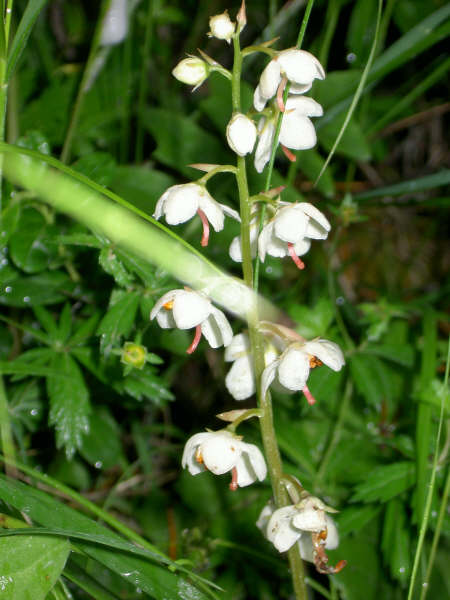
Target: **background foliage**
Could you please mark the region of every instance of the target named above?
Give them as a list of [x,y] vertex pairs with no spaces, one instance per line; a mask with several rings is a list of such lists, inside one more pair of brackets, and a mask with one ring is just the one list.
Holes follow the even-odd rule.
[[[329,241],[309,254],[306,271],[299,273],[291,263],[268,257],[261,270],[261,292],[275,303],[302,335],[332,337],[345,347],[348,367],[341,373],[316,368],[309,386],[319,402],[311,408],[297,395],[275,397],[276,428],[287,471],[341,512],[337,516],[341,542],[332,559],[346,558],[349,566],[331,579],[309,572],[314,598],[406,598],[419,532],[428,524],[413,597],[444,598],[449,591],[448,546],[450,523],[447,512],[450,397],[444,379],[449,332],[448,149],[444,125],[448,109],[448,67],[444,45],[450,29],[450,6],[441,0],[386,0],[379,42],[362,98],[328,168],[314,189],[312,185],[336,138],[370,52],[377,8],[375,0],[316,0],[303,47],[319,56],[328,77],[315,85],[314,96],[324,107],[325,116],[317,121],[318,147],[300,154],[295,165],[278,159],[273,184],[290,183],[285,199],[306,199],[324,210],[334,226]],[[137,257],[42,203],[34,194],[3,181],[0,276],[0,366],[5,385],[0,387],[3,455],[16,457],[23,466],[0,477],[0,518],[7,537],[0,537],[1,598],[22,599],[33,588],[33,598],[205,598],[255,599],[288,598],[291,592],[287,565],[255,527],[256,516],[271,494],[267,483],[231,493],[222,478],[192,477],[180,469],[181,450],[188,436],[206,427],[218,428],[214,415],[237,406],[223,387],[227,367],[221,354],[204,346],[188,358],[189,332],[159,329],[148,317],[155,300],[178,284],[164,270]],[[158,198],[168,186],[197,177],[190,162],[234,162],[224,143],[224,129],[230,117],[229,84],[214,74],[193,94],[170,75],[179,59],[201,48],[225,66],[230,66],[231,52],[227,44],[206,38],[209,16],[229,8],[233,18],[239,5],[222,2],[140,1],[133,6],[127,40],[104,53],[104,62],[84,95],[68,159],[70,167],[151,216]],[[6,141],[57,159],[61,155],[99,15],[96,2],[15,2],[8,67],[10,73]],[[243,46],[280,35],[279,49],[294,46],[305,2],[262,2],[248,1],[248,24],[242,35]],[[239,268],[228,256],[228,245],[239,230],[229,222],[222,234],[211,237],[207,258],[239,277]],[[150,355],[142,370],[120,362],[126,340],[145,345]],[[246,62],[244,94],[249,109],[254,86],[266,59],[251,56]],[[232,205],[237,202],[231,178],[223,174],[209,186],[213,197]],[[175,231],[199,249],[200,224],[193,222]],[[263,189],[264,179],[250,166],[251,191]],[[247,441],[258,441],[257,428],[244,424]],[[429,511],[426,506],[429,477],[436,478]],[[227,592],[208,586],[200,577],[213,581]],[[444,426],[438,448],[438,426]]]

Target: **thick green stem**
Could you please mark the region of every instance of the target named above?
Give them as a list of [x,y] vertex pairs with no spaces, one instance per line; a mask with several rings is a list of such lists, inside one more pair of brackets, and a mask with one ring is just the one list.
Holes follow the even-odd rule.
[[[259,419],[262,439],[271,483],[276,504],[279,508],[289,504],[289,498],[285,487],[281,483],[283,472],[282,463],[274,426],[271,398],[269,393],[262,397],[260,383],[262,373],[265,367],[264,354],[264,340],[258,329],[258,307],[255,293],[255,300],[248,313],[248,324],[250,341],[254,363],[255,378],[257,383],[258,406],[262,411],[262,415]],[[250,238],[250,214],[251,206],[247,178],[245,157],[237,157],[237,180],[240,204],[242,263],[244,282],[250,287],[254,286]],[[296,600],[306,600],[307,594],[302,560],[299,553],[298,545],[296,543],[288,552],[289,560]],[[242,56],[238,34],[233,37],[234,49],[234,59],[232,79],[232,104],[233,112],[239,112],[241,108],[240,85],[242,66]]]

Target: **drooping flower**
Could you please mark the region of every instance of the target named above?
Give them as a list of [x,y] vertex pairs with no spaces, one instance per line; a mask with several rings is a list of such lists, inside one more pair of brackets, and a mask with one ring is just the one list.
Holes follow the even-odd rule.
[[128,17],[127,0],[111,0],[109,7],[104,17],[101,29],[100,38],[100,46],[109,46],[118,44],[124,40],[128,31]]
[[306,51],[293,48],[279,52],[269,63],[264,70],[254,94],[254,106],[257,111],[262,111],[269,100],[276,95],[279,87],[283,82],[288,80],[291,84],[289,90],[290,94],[302,94],[308,91],[311,87],[314,79],[325,79],[325,74],[324,69],[316,57]]
[[[258,240],[260,216],[257,208],[254,204],[252,207],[252,215],[250,221],[249,227],[250,249],[252,258],[256,257],[258,246]],[[239,235],[233,238],[229,248],[229,254],[233,261],[238,262],[242,262],[242,257],[241,236]]]
[[261,481],[266,477],[267,469],[263,455],[256,445],[243,442],[241,437],[224,430],[212,432],[204,432],[196,434],[189,439],[185,446],[182,458],[182,468],[187,468],[192,475],[196,475],[206,470],[218,475],[231,471],[232,475],[232,480],[229,487],[233,492],[239,487],[245,487],[258,480]]
[[[319,117],[323,115],[322,106],[311,98],[302,96],[294,97],[290,96],[286,103],[278,141],[289,160],[295,161],[295,156],[287,149],[300,150],[310,149],[316,145],[317,138],[314,126],[309,117]],[[270,117],[262,117],[258,125],[259,138],[255,155],[255,169],[261,173],[270,158],[275,132],[277,115]]]
[[261,261],[264,262],[266,254],[276,257],[290,256],[299,269],[303,269],[305,264],[298,258],[310,249],[310,239],[326,239],[331,228],[330,224],[324,215],[310,203],[292,203],[279,202],[279,207],[272,220],[262,229],[258,242],[259,256]]
[[345,565],[347,561],[341,561],[334,567],[328,565],[328,558],[325,552],[326,549],[334,549],[338,546],[339,538],[336,526],[333,520],[326,512],[337,512],[328,507],[318,498],[308,495],[297,504],[288,506],[276,510],[269,504],[264,507],[256,523],[268,540],[272,542],[279,552],[284,552],[290,549],[294,544],[298,543],[301,556],[304,560],[314,562],[319,572],[326,573],[338,573]]
[[158,324],[163,328],[170,328],[189,329],[195,327],[196,331],[193,341],[187,350],[189,354],[194,352],[203,334],[212,348],[229,345],[233,335],[231,327],[226,317],[222,311],[214,307],[208,297],[198,291],[177,289],[167,292],[157,301],[150,314],[151,321],[156,317]]
[[[225,381],[227,389],[234,399],[238,401],[244,400],[250,397],[256,392],[256,388],[253,363],[252,357],[250,351],[250,342],[247,334],[240,333],[234,336],[230,344],[225,351],[225,361],[234,363],[226,376]],[[265,350],[264,357],[266,365],[270,363],[277,358],[277,353],[273,345],[268,345]]]
[[307,386],[307,380],[311,369],[324,364],[335,371],[339,371],[345,363],[343,353],[336,343],[323,339],[316,339],[305,343],[297,342],[291,343],[279,358],[270,363],[263,372],[261,382],[263,398],[265,396],[269,387],[277,375],[280,383],[289,390],[293,391],[302,390],[306,397],[309,404],[314,404],[315,400]]
[[191,56],[180,61],[172,71],[172,75],[178,80],[183,83],[194,86],[194,90],[202,84],[209,75],[209,68],[207,63],[203,60],[195,56]]
[[240,156],[244,156],[252,151],[256,140],[257,132],[254,122],[247,116],[241,113],[235,113],[227,125],[226,133],[228,144],[233,151]]
[[185,222],[192,218],[197,213],[201,219],[203,226],[203,234],[201,242],[201,246],[207,246],[209,238],[209,224],[210,222],[216,232],[221,231],[224,226],[224,214],[240,221],[239,214],[234,210],[223,204],[219,203],[212,198],[208,192],[205,186],[197,183],[190,183],[176,185],[169,187],[159,199],[156,205],[153,217],[158,220],[164,215],[167,223],[171,225],[177,225]]
[[232,22],[228,14],[228,11],[227,11],[218,15],[212,16],[209,20],[210,32],[207,33],[208,37],[214,37],[218,39],[225,40],[229,44],[233,35],[235,31],[235,23]]

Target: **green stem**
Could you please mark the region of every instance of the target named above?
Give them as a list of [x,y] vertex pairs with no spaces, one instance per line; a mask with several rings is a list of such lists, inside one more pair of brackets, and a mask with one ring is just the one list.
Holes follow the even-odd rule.
[[[262,397],[259,383],[265,366],[264,355],[264,340],[258,329],[258,308],[255,300],[248,313],[248,319],[249,335],[254,363],[255,378],[257,383],[258,406],[262,411],[262,415],[259,419],[262,439],[271,483],[276,504],[279,508],[289,504],[289,498],[285,487],[280,484],[283,473],[281,457],[277,442],[273,419],[271,398],[269,393]],[[241,240],[243,277],[247,286],[252,287],[253,283],[253,273],[250,240],[250,211],[251,205],[248,187],[245,158],[238,156],[236,177],[238,186],[241,216]],[[296,600],[306,600],[307,596],[303,565],[298,545],[296,544],[289,550],[288,555]],[[242,55],[237,34],[233,37],[234,51],[234,58],[232,78],[232,104],[233,112],[239,112],[241,107],[240,84],[242,65]]]
[[315,490],[319,486],[325,474],[330,459],[339,441],[343,424],[349,405],[353,390],[353,386],[351,380],[349,379],[346,385],[343,398],[341,403],[337,420],[328,446],[315,477],[313,487]]
[[143,150],[144,130],[142,122],[142,115],[146,99],[148,78],[148,59],[150,52],[153,28],[153,21],[155,6],[154,0],[148,0],[147,16],[145,30],[145,34],[142,61],[142,65],[140,74],[138,98],[137,125],[136,142],[135,157],[136,163],[141,163],[143,159]]
[[104,0],[101,8],[89,54],[80,84],[69,124],[67,131],[60,158],[63,163],[68,163],[70,159],[72,143],[78,122],[84,100],[92,74],[92,69],[95,63],[100,42],[101,33],[105,14],[109,7],[111,0]]
[[15,472],[14,464],[15,460],[15,453],[8,407],[8,403],[3,378],[0,373],[0,436],[3,453],[9,462],[5,464],[5,471],[7,475],[14,476]]

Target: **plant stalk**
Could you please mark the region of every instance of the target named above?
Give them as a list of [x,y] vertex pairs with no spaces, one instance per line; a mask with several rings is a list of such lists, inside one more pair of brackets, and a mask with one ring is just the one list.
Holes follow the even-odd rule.
[[[253,303],[249,310],[247,319],[257,387],[258,407],[263,410],[259,420],[261,433],[269,475],[277,508],[290,504],[287,492],[281,481],[283,474],[282,463],[274,426],[271,398],[269,392],[262,398],[260,382],[262,373],[265,367],[264,354],[264,340],[258,329],[258,314],[257,297],[255,293]],[[252,261],[250,241],[250,210],[251,206],[246,171],[246,162],[244,157],[238,157],[236,175],[240,204],[241,229],[242,266],[244,280],[247,286],[254,287]],[[306,600],[307,592],[304,577],[303,561],[300,556],[298,544],[294,544],[288,553],[291,573],[296,600]],[[232,105],[233,113],[241,110],[240,84],[242,68],[242,57],[238,34],[233,37],[234,51],[234,59],[232,77]]]

